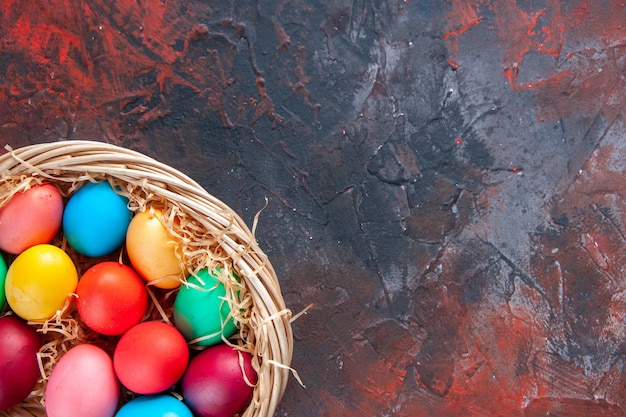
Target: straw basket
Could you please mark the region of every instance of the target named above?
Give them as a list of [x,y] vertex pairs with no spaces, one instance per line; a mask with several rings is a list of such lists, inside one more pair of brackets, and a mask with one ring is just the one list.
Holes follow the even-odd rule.
[[[192,179],[173,168],[140,153],[109,144],[90,141],[63,141],[29,146],[13,150],[7,147],[8,152],[0,156],[0,205],[14,193],[35,183],[53,182],[67,195],[87,181],[108,181],[125,191],[137,210],[151,201],[165,202],[176,216],[184,216],[186,224],[193,225],[195,240],[190,269],[196,269],[217,259],[230,261],[243,286],[248,302],[239,333],[238,347],[249,351],[253,356],[253,364],[259,376],[251,403],[241,415],[245,417],[272,417],[284,393],[289,375],[293,344],[292,330],[290,325],[291,313],[285,306],[278,280],[270,262],[257,244],[253,233],[236,213],[224,203],[210,194]],[[16,408],[0,412],[0,416],[46,416],[33,391],[27,401]]]

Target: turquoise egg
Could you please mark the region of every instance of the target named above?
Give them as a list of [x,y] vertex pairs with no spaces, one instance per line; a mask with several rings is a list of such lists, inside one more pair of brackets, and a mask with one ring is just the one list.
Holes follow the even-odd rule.
[[81,254],[94,257],[104,256],[110,254],[121,247],[125,240],[126,233],[132,214],[128,207],[128,199],[115,192],[107,181],[98,183],[87,183],[77,190],[68,200],[63,215],[62,227],[66,238],[71,247]]
[[4,308],[6,301],[5,287],[5,283],[7,271],[7,266],[5,261],[3,257],[0,255],[0,311]]
[[125,404],[117,413],[114,417],[193,417],[192,413],[184,403],[169,395],[149,395],[147,396],[139,396]]
[[201,346],[208,346],[216,344],[222,341],[222,336],[227,338],[236,333],[237,327],[233,319],[229,315],[231,311],[229,304],[224,299],[226,292],[224,285],[217,277],[219,269],[210,272],[204,268],[195,276],[188,277],[187,282],[191,285],[183,284],[178,292],[174,305],[174,317],[175,325],[188,341],[201,337],[207,337],[196,343]]

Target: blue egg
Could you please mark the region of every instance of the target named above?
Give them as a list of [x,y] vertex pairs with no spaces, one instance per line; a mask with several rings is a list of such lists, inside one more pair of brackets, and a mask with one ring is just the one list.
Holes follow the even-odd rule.
[[149,395],[147,396],[139,396],[122,406],[114,417],[193,417],[192,413],[184,403],[169,395]]
[[121,247],[124,242],[127,229],[131,219],[131,212],[128,208],[128,199],[116,193],[108,182],[88,183],[80,188],[71,196],[64,209],[62,227],[66,238],[71,247],[81,254],[93,257],[97,257],[110,254]]

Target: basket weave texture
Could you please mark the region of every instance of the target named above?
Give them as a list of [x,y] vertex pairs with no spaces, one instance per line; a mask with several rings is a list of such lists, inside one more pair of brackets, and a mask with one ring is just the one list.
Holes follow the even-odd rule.
[[[242,417],[272,417],[286,389],[292,355],[293,339],[290,322],[292,313],[285,306],[278,280],[271,264],[257,243],[253,233],[233,210],[186,175],[171,167],[136,151],[101,142],[72,140],[33,145],[12,150],[0,156],[0,204],[6,201],[21,184],[44,181],[59,184],[68,189],[86,181],[107,180],[131,190],[138,190],[145,196],[170,202],[183,212],[211,238],[204,248],[200,242],[200,252],[204,251],[207,259],[218,253],[220,257],[229,259],[250,297],[250,311],[246,325],[245,337],[253,355],[253,361],[259,377],[250,406],[242,413]],[[29,406],[11,409],[10,413],[0,411],[0,416],[46,416],[43,408]]]

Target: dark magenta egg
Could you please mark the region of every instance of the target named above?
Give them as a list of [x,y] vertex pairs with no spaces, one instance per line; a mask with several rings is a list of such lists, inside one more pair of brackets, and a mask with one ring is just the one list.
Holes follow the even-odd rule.
[[220,344],[209,347],[192,359],[182,381],[183,400],[198,417],[229,417],[245,409],[252,399],[254,387],[258,378],[257,374],[252,365],[252,357],[249,353],[240,351],[226,344]]

